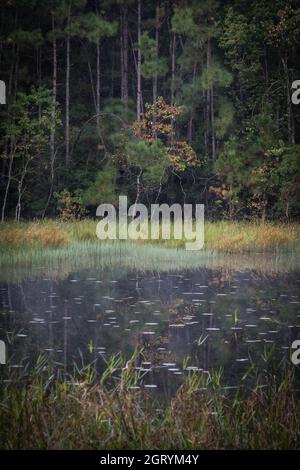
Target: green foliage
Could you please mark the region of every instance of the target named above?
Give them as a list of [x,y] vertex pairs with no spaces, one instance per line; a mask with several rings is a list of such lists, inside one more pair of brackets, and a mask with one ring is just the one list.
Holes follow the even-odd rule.
[[[53,194],[66,190],[73,196],[81,189],[84,206],[91,206],[115,200],[116,195],[122,193],[135,200],[138,181],[140,197],[149,203],[159,195],[162,202],[205,202],[208,217],[284,218],[290,219],[299,217],[299,145],[300,107],[291,103],[291,85],[299,76],[299,10],[297,2],[281,0],[263,0],[218,2],[214,0],[166,2],[142,1],[141,36],[138,44],[136,0],[107,0],[103,2],[80,0],[56,0],[50,4],[33,0],[13,2],[2,0],[0,33],[1,49],[1,79],[6,82],[8,106],[0,108],[1,204],[6,205],[5,216],[15,216],[19,195],[22,200],[22,217],[36,217],[55,214],[56,206]],[[141,53],[142,114],[140,122],[136,123],[138,47]],[[56,47],[57,70],[55,98],[54,93],[54,43]],[[69,101],[67,105],[67,54],[70,58],[69,77]],[[69,164],[66,158],[69,137]],[[100,117],[94,117],[100,108]]]
[[114,204],[117,202],[116,185],[116,180],[117,172],[116,168],[114,164],[109,161],[102,170],[98,171],[95,178],[84,191],[82,195],[82,201],[85,206],[90,205],[97,206],[102,203],[110,203]]
[[[52,109],[51,99],[49,90],[43,88],[37,89],[33,88],[28,94],[21,92],[17,93],[16,100],[8,107],[8,114],[14,116],[13,120],[8,119],[1,122],[1,128],[3,132],[4,140],[8,139],[11,145],[2,153],[2,157],[7,158],[11,153],[16,157],[33,159],[44,152],[49,139],[49,133],[52,123],[51,119]],[[59,112],[56,109],[56,123],[60,124]],[[38,114],[38,109],[40,105],[42,111],[40,117]]]
[[217,138],[220,139],[224,138],[229,128],[231,128],[234,121],[234,108],[231,102],[226,98],[221,97],[219,100],[218,113],[215,122],[215,129]]
[[169,165],[169,162],[167,158],[167,150],[161,141],[157,141],[151,144],[145,141],[130,141],[127,145],[125,150],[129,163],[143,171],[143,180],[146,186],[157,186],[165,176],[165,172]]
[[149,36],[148,32],[142,32],[140,46],[143,59],[144,59],[141,68],[142,76],[147,79],[152,78],[155,74],[159,77],[165,76],[168,70],[167,62],[166,58],[162,57],[157,57],[156,44],[155,40]]
[[212,84],[222,87],[227,88],[231,83],[233,78],[231,73],[227,71],[224,67],[220,66],[220,64],[214,63],[205,69],[202,75],[202,83],[203,89],[207,89]]
[[85,37],[90,42],[95,44],[103,38],[112,36],[116,34],[117,28],[116,22],[110,22],[106,20],[100,16],[90,12],[77,17],[75,21],[71,24],[70,29],[70,34],[73,36]]

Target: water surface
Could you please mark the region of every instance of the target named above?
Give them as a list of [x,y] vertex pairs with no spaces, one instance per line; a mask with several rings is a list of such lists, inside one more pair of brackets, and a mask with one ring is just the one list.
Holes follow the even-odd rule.
[[[138,364],[142,371],[141,385],[158,390],[162,394],[168,395],[173,393],[189,370],[208,372],[212,369],[222,368],[225,382],[228,387],[234,387],[239,384],[244,373],[251,363],[264,368],[262,354],[273,347],[277,358],[289,357],[292,341],[300,337],[300,270],[294,268],[268,272],[225,265],[218,267],[214,265],[195,269],[165,271],[140,271],[124,268],[120,259],[120,265],[109,270],[93,268],[83,268],[46,277],[43,269],[36,269],[33,277],[32,269],[18,279],[0,283],[1,335],[8,343],[9,362],[15,367],[23,367],[28,362],[33,364],[39,355],[46,354],[54,368],[69,371],[75,361],[79,366],[94,361],[100,373],[112,354],[120,352],[128,359],[138,345],[143,347],[143,357]],[[189,363],[183,362],[188,355]]]

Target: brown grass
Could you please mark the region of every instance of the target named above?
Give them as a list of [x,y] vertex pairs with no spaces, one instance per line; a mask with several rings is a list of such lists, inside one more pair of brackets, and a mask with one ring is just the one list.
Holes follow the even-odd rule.
[[[294,223],[293,224],[248,222],[234,222],[226,221],[212,222],[206,221],[205,226],[205,242],[204,249],[229,253],[264,252],[272,252],[282,249],[293,249],[300,246],[300,224]],[[81,221],[73,222],[50,221],[19,223],[7,223],[0,226],[0,247],[17,248],[27,246],[31,248],[53,248],[64,247],[77,242],[97,242],[96,230],[97,220],[86,219]],[[137,240],[138,244],[145,245],[149,243],[169,248],[184,248],[186,239],[180,240]]]
[[6,227],[0,229],[0,244],[9,247],[20,247],[24,246],[45,248],[46,247],[55,248],[67,246],[69,243],[70,239],[67,233],[63,230],[59,223],[51,222],[46,223],[32,222],[34,223],[17,225],[15,224],[10,224]]

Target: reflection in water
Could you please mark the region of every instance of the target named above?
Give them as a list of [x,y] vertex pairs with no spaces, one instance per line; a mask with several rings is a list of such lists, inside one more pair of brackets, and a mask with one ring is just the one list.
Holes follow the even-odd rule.
[[[205,370],[223,368],[227,386],[234,386],[239,382],[241,375],[253,360],[258,365],[264,348],[274,347],[279,357],[288,355],[292,341],[300,336],[300,300],[299,295],[300,271],[281,274],[263,275],[250,270],[200,269],[194,271],[155,273],[149,271],[143,274],[121,269],[109,272],[93,269],[69,273],[64,279],[58,279],[30,277],[14,283],[1,285],[1,336],[9,338],[8,355],[13,366],[19,366],[29,361],[34,362],[39,354],[47,354],[54,367],[68,370],[74,361],[79,365],[96,360],[99,371],[105,367],[105,363],[111,355],[120,351],[128,359],[137,346],[144,346],[143,358],[139,365],[142,370],[144,384],[158,388],[160,394],[171,395],[183,378],[183,363],[188,370]],[[188,364],[183,359],[190,357]]]

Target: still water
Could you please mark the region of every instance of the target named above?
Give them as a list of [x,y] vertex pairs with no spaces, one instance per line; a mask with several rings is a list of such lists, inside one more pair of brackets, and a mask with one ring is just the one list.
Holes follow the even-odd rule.
[[[75,362],[79,366],[94,361],[100,373],[112,354],[121,352],[128,360],[137,346],[143,346],[143,360],[139,365],[142,371],[141,384],[167,396],[173,393],[181,382],[186,370],[208,370],[222,368],[227,387],[236,387],[242,375],[251,363],[264,367],[261,357],[265,350],[273,347],[279,362],[282,357],[289,358],[291,343],[300,336],[300,270],[267,273],[255,270],[219,267],[208,267],[191,270],[166,272],[148,271],[141,273],[120,267],[112,270],[88,269],[75,270],[51,277],[23,275],[22,279],[0,284],[1,336],[8,344],[9,363],[14,367],[23,367],[28,363],[34,363],[39,355],[46,354],[54,368],[69,371]],[[190,359],[187,364],[184,360],[188,355]]]

